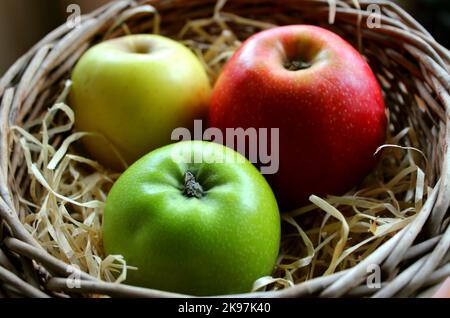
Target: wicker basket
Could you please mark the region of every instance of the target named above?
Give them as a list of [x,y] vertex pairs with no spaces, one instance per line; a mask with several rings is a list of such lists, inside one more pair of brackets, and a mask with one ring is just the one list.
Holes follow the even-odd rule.
[[[11,125],[23,125],[44,111],[48,101],[60,91],[74,64],[85,50],[120,21],[126,21],[129,28],[136,32],[150,31],[152,27],[151,9],[146,17],[136,7],[149,4],[158,10],[162,21],[161,32],[167,36],[177,34],[187,18],[211,17],[219,5],[225,5],[224,11],[280,24],[308,23],[322,26],[343,33],[348,40],[361,48],[376,74],[394,74],[390,89],[384,93],[398,101],[391,111],[399,121],[407,122],[420,131],[434,129],[433,141],[421,138],[434,147],[426,147],[434,170],[433,189],[422,209],[413,222],[399,232],[356,266],[332,275],[320,277],[289,288],[277,291],[243,295],[250,297],[295,297],[310,296],[331,297],[356,296],[394,297],[415,296],[425,287],[437,284],[450,275],[450,233],[448,208],[450,204],[450,149],[447,143],[450,138],[450,52],[437,43],[428,32],[409,15],[392,2],[383,0],[359,0],[357,8],[354,1],[300,0],[232,0],[226,1],[206,0],[161,0],[157,1],[123,1],[113,2],[84,17],[79,27],[72,29],[64,25],[52,32],[13,65],[0,81],[1,120],[0,197],[0,296],[14,296],[35,297],[99,294],[120,297],[167,297],[175,294],[124,285],[103,282],[85,273],[81,273],[81,285],[72,290],[67,282],[73,271],[67,264],[46,253],[20,222],[24,210],[18,194],[21,188],[27,186],[27,177],[20,149],[9,133]],[[380,289],[372,289],[366,286],[367,268],[371,264],[380,265],[383,279]],[[369,28],[367,21],[371,4],[377,4],[381,9],[381,27]],[[116,27],[111,36],[121,35],[121,29]],[[429,116],[427,120],[421,120],[424,113]]]

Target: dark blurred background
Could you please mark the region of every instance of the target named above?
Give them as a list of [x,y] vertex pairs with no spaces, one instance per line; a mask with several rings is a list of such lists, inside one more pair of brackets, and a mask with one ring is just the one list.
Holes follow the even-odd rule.
[[1,77],[10,65],[18,58],[48,33],[60,25],[66,22],[69,15],[67,9],[70,4],[79,4],[82,13],[87,13],[112,0],[0,0],[0,75]]
[[[47,33],[59,25],[65,22],[70,13],[67,13],[67,6],[72,3],[80,5],[82,13],[86,13],[101,5],[111,0],[0,0],[0,77],[12,63]],[[426,27],[442,44],[449,48],[450,44],[450,0],[394,0],[399,3]]]

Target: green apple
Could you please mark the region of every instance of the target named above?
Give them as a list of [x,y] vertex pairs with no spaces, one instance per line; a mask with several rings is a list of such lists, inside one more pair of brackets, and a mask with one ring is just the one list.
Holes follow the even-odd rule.
[[[136,266],[138,270],[129,270],[126,283],[156,289],[202,296],[249,292],[255,280],[272,272],[278,253],[280,241],[280,219],[278,207],[273,192],[264,178],[252,164],[235,151],[219,144],[199,141],[189,141],[169,145],[154,151],[140,159],[127,170],[114,185],[107,198],[104,214],[103,233],[106,254],[123,255],[130,266]],[[179,158],[199,158],[202,160],[180,160]]]
[[158,35],[131,35],[103,42],[89,49],[82,57],[73,71],[72,80],[73,84],[69,98],[70,104],[75,111],[76,129],[80,131],[95,132],[106,138],[88,137],[84,140],[84,145],[93,158],[108,167],[118,170],[125,168],[116,154],[117,151],[129,165],[150,151],[170,143],[172,130],[179,127],[191,128],[194,120],[206,118],[211,91],[209,80],[201,63],[191,51],[180,43]]

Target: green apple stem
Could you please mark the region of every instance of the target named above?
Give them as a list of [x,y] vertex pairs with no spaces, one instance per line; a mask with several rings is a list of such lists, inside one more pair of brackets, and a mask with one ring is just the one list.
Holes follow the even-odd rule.
[[306,69],[312,66],[311,64],[303,61],[297,60],[291,60],[293,61],[288,61],[284,63],[284,66],[287,70],[294,71],[305,69]]
[[195,197],[196,198],[200,199],[204,194],[203,188],[196,180],[194,176],[191,172],[187,171],[185,174],[185,181],[183,194],[188,197],[191,198]]

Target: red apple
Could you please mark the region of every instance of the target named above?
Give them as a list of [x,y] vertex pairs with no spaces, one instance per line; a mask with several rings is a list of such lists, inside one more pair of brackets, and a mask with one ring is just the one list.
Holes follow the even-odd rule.
[[266,175],[283,209],[292,209],[306,203],[310,195],[341,194],[359,183],[370,171],[376,162],[375,150],[385,141],[386,121],[385,108],[381,89],[371,69],[362,56],[348,43],[336,34],[322,28],[308,25],[291,25],[267,30],[254,35],[245,42],[226,65],[215,86],[210,109],[210,126],[224,130],[228,128],[279,128],[279,171],[272,175]]

